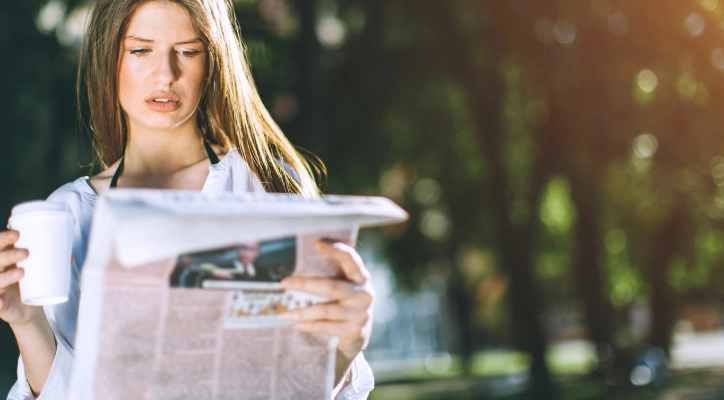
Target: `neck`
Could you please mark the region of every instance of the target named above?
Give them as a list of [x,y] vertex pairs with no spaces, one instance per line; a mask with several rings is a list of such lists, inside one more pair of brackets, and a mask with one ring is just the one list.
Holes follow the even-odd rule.
[[129,125],[128,139],[124,156],[124,175],[139,176],[150,176],[169,175],[199,162],[207,157],[201,133],[195,123],[184,124],[171,130],[155,130]]

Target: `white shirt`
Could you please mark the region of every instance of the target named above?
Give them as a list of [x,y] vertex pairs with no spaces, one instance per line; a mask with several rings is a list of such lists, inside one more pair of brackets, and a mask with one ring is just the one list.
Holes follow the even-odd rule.
[[[73,250],[75,261],[72,265],[70,297],[67,303],[44,307],[45,313],[56,338],[57,352],[47,380],[38,400],[52,399],[61,400],[68,398],[68,387],[72,369],[80,290],[80,266],[84,263],[92,215],[97,195],[90,186],[86,177],[82,177],[59,188],[48,197],[49,201],[62,202],[68,205],[78,221],[74,229]],[[222,160],[209,166],[210,171],[201,193],[235,192],[240,193],[264,190],[260,182],[252,173],[236,149],[232,149]],[[374,386],[374,380],[371,369],[360,353],[353,361],[348,379],[335,389],[335,400],[354,400],[365,399]],[[37,399],[33,395],[26,378],[22,357],[18,362],[18,379],[8,394],[8,400],[22,400]]]

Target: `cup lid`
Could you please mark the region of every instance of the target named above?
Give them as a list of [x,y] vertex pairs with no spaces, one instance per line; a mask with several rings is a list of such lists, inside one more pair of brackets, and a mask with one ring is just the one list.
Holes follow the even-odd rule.
[[64,212],[71,213],[70,207],[63,203],[39,200],[35,200],[17,204],[11,211],[11,217],[19,216],[20,215],[35,212]]

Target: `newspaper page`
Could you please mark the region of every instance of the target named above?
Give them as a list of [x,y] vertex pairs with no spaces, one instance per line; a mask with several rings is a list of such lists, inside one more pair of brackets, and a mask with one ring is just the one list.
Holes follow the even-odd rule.
[[354,245],[358,227],[393,223],[406,219],[406,213],[387,199],[356,197],[304,199],[294,196],[269,194],[208,196],[197,193],[120,189],[100,197],[94,217],[87,260],[83,268],[82,293],[71,394],[72,399],[330,399],[333,386],[336,337],[300,332],[280,317],[285,311],[327,301],[322,297],[295,291],[285,291],[279,282],[287,276],[338,277],[343,273],[333,260],[315,250],[315,244],[321,237]]

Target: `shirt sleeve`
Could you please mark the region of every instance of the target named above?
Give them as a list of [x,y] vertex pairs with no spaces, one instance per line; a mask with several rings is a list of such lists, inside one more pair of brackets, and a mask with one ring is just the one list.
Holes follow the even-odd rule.
[[67,399],[69,394],[69,385],[74,356],[74,348],[70,341],[74,338],[79,298],[79,282],[80,272],[75,262],[71,264],[71,288],[68,301],[59,305],[44,306],[44,311],[49,324],[54,333],[56,344],[56,354],[47,379],[39,397],[34,397],[28,383],[22,357],[19,357],[17,373],[18,379],[8,394],[8,400],[26,400],[35,399],[39,400],[54,399]]
[[360,352],[353,361],[350,368],[350,372],[347,379],[343,381],[335,390],[337,393],[333,400],[365,400],[374,387],[374,377],[371,368],[364,358],[363,354]]
[[68,343],[56,336],[57,348],[55,357],[47,380],[40,395],[36,398],[32,392],[26,377],[22,355],[19,359],[17,372],[19,378],[10,391],[7,398],[9,400],[31,400],[62,399],[68,398],[68,385],[72,368],[73,358],[73,350]]

